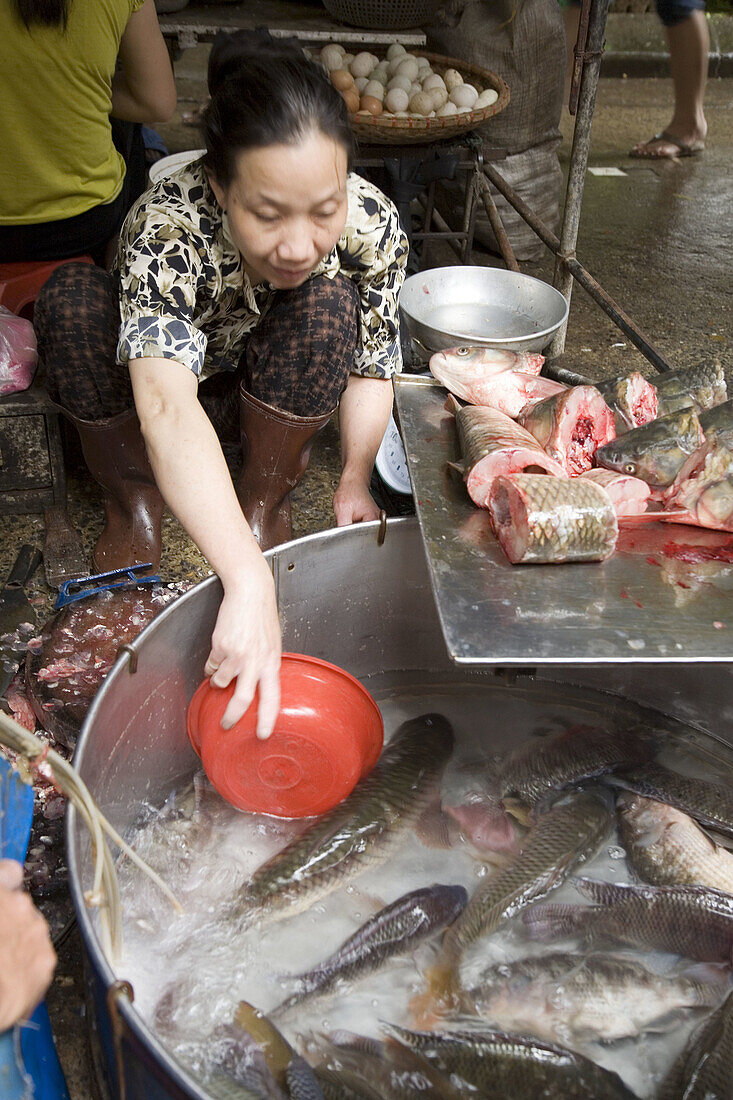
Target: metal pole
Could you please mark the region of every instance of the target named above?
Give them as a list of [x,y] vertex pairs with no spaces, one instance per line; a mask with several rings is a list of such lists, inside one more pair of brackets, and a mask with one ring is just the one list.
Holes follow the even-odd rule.
[[[566,266],[571,277],[578,281],[588,294],[607,314],[612,320],[656,369],[662,372],[669,371],[671,367],[620,306],[607,294],[594,278],[575,257],[566,261]],[[560,240],[556,236],[513,189],[504,180],[491,163],[484,163],[484,173],[495,187],[556,256],[561,254]],[[548,350],[546,358],[554,358],[556,354]]]
[[[583,64],[579,101],[574,130],[569,173],[560,238],[560,254],[556,263],[553,284],[570,302],[573,279],[568,261],[574,258],[578,235],[582,198],[590,146],[591,129],[604,40],[609,0],[590,0],[590,9],[586,50],[582,58]],[[548,349],[548,357],[556,358],[564,352],[567,323],[557,332]]]

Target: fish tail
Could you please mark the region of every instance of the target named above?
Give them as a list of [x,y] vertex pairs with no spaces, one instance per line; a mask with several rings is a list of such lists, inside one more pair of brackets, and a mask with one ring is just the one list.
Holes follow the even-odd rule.
[[542,904],[534,907],[523,914],[522,919],[529,938],[535,940],[548,941],[570,935],[581,929],[586,921],[589,908],[585,907],[559,904]]
[[409,1008],[417,1027],[430,1028],[456,1005],[460,989],[460,984],[457,967],[443,955],[435,966],[427,968],[425,975],[427,982],[427,989],[410,1000]]

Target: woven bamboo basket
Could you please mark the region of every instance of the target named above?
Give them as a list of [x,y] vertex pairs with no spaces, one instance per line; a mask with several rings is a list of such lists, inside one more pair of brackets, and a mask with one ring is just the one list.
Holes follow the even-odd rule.
[[413,50],[415,56],[424,56],[429,60],[434,71],[442,76],[449,68],[456,69],[463,77],[465,82],[473,84],[479,92],[492,88],[498,92],[498,99],[489,107],[445,117],[425,117],[412,115],[403,117],[381,115],[377,117],[363,113],[350,114],[351,125],[357,137],[364,143],[392,145],[415,144],[426,144],[448,139],[453,139],[481,125],[505,108],[510,100],[509,87],[501,77],[487,69],[471,63],[420,50]]
[[324,7],[335,19],[353,26],[374,30],[395,30],[418,27],[431,20],[440,4],[440,0],[375,0],[323,0]]

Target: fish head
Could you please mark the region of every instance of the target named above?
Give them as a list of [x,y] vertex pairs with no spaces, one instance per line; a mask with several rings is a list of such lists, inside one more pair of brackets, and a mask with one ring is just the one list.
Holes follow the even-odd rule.
[[665,488],[672,483],[688,456],[701,445],[703,438],[699,423],[693,410],[683,410],[670,416],[653,421],[622,435],[598,448],[595,454],[596,463],[602,467],[639,478],[654,487]]
[[606,469],[631,476],[639,476],[638,472],[642,458],[642,452],[631,444],[624,442],[625,434],[597,448],[595,458],[598,465]]

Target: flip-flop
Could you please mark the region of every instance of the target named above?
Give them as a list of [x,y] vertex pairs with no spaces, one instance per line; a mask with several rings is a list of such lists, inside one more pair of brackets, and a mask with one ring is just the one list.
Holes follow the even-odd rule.
[[[704,141],[700,141],[689,144],[682,141],[666,131],[662,131],[650,139],[638,150],[632,149],[628,155],[633,158],[642,159],[677,159],[683,157],[689,157],[701,155],[705,147]],[[657,141],[665,141],[674,146],[677,152],[665,153],[650,151],[648,147]]]

